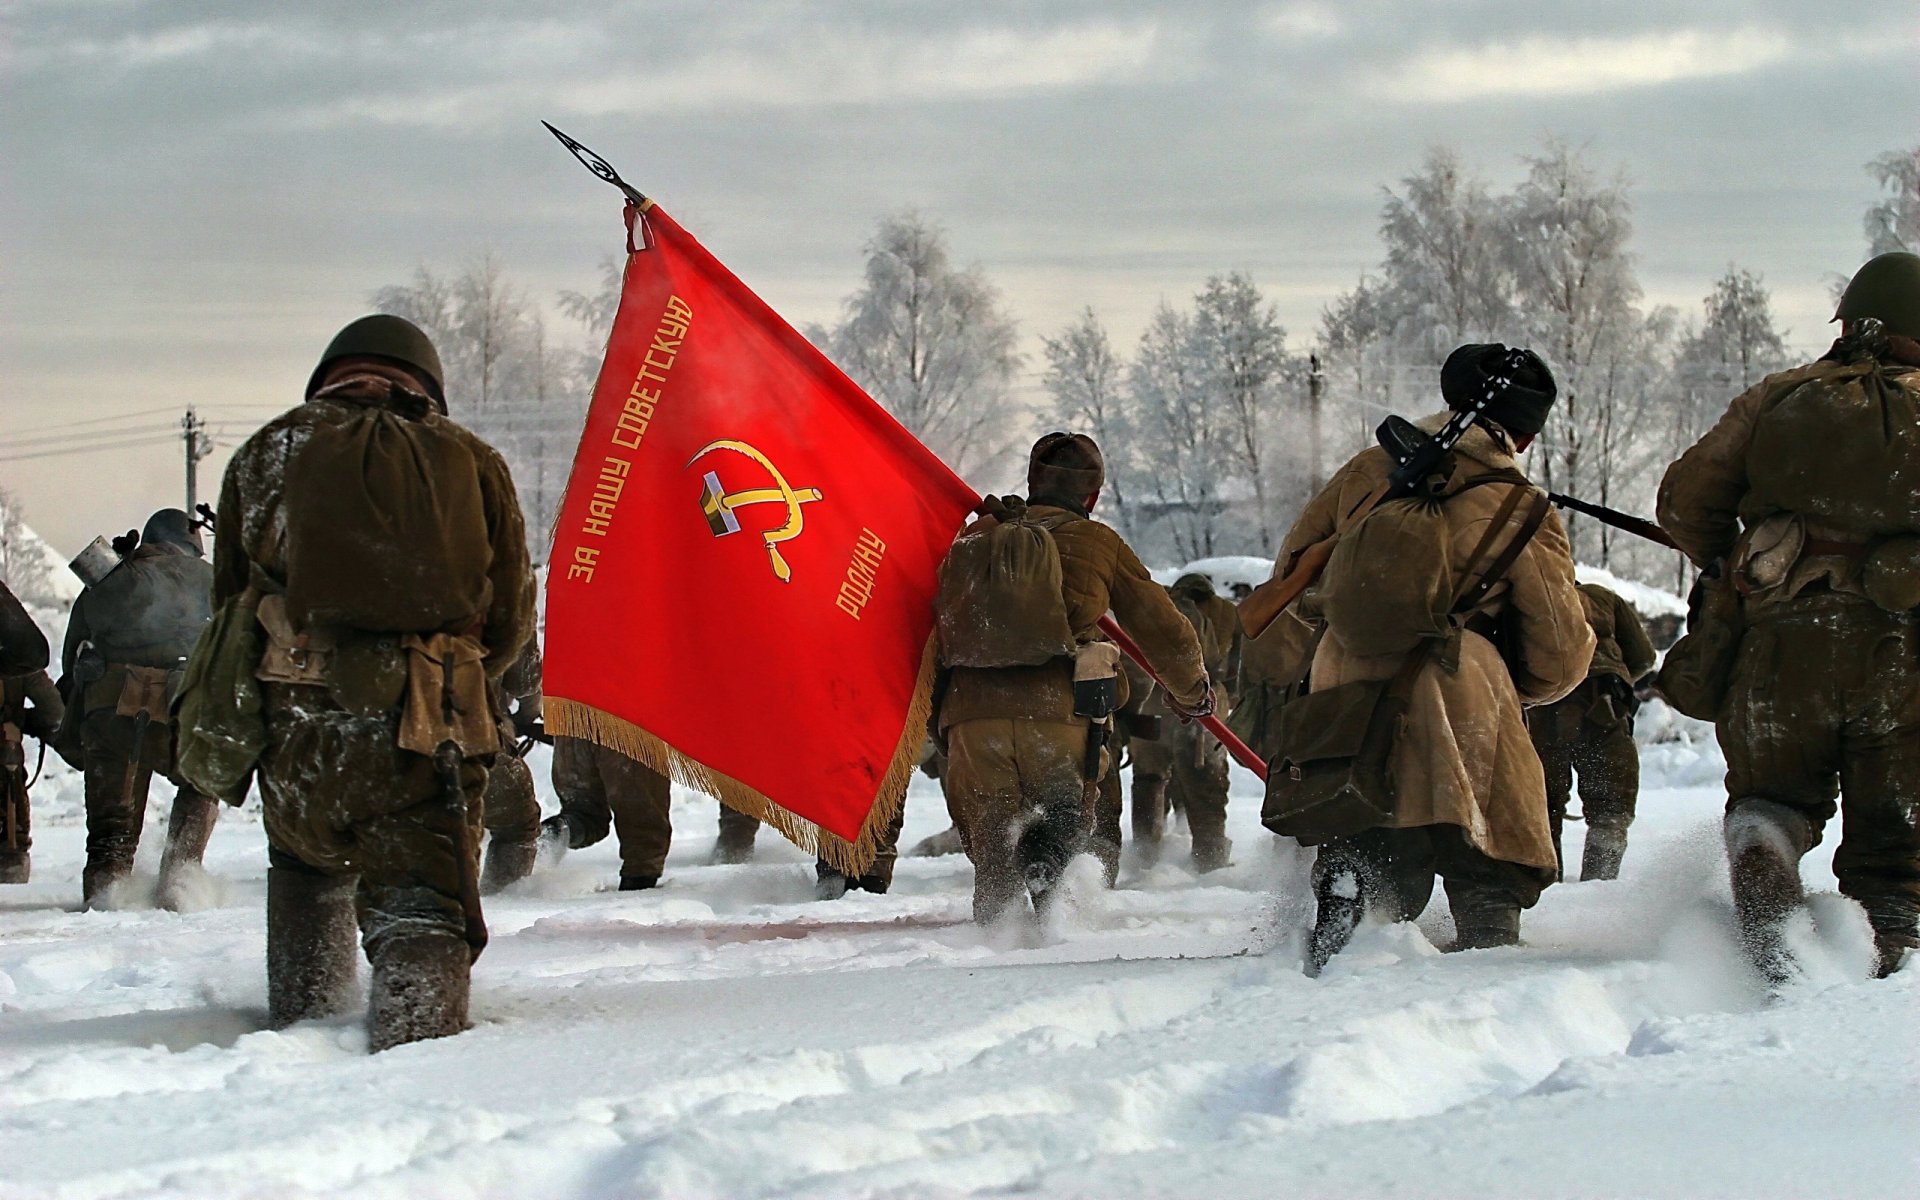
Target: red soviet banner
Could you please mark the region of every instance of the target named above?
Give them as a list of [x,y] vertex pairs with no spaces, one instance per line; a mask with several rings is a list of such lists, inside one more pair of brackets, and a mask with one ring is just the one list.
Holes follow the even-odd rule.
[[545,710],[549,730],[615,748],[770,824],[844,869],[861,870],[902,799],[924,734],[932,675],[931,641],[936,570],[978,496],[659,208],[628,207],[629,249],[621,301],[554,536],[548,585]]

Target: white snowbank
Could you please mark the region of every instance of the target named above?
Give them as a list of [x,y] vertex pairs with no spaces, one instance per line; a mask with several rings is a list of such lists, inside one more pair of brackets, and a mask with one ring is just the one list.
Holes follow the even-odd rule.
[[1576,575],[1579,582],[1598,584],[1613,591],[1627,601],[1645,619],[1665,615],[1685,617],[1687,609],[1684,599],[1673,593],[1642,583],[1620,577],[1605,569],[1585,564],[1577,564]]

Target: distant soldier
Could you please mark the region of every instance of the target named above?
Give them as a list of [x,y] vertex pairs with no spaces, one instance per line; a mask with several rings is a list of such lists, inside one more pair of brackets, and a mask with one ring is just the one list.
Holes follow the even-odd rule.
[[225,474],[216,538],[216,603],[256,598],[267,645],[259,669],[266,745],[256,764],[269,849],[266,928],[269,1020],[276,1027],[341,1011],[355,1002],[355,920],[374,974],[366,1021],[371,1050],[460,1032],[466,1026],[470,965],[487,940],[478,897],[478,856],[487,765],[501,746],[494,682],[516,663],[534,628],[534,591],[523,522],[507,466],[493,448],[447,418],[441,362],[428,337],[406,320],[381,314],[352,322],[328,345],[308,384],[306,402],[270,422],[240,446]]
[[28,883],[30,876],[30,831],[24,737],[31,736],[47,741],[61,722],[62,708],[60,697],[45,674],[50,649],[30,615],[4,583],[0,581],[0,756],[0,854],[0,883]]
[[62,720],[63,705],[59,692],[43,669],[26,674],[0,677],[0,884],[23,884],[30,881],[30,833],[29,788],[39,770],[29,770],[24,740],[30,736],[42,742],[38,762],[44,763],[46,744],[54,735]]
[[181,509],[160,509],[149,518],[136,548],[103,579],[83,591],[72,609],[61,658],[84,775],[88,832],[83,882],[83,904],[91,910],[110,902],[109,892],[131,874],[144,822],[151,776],[157,772],[176,785],[156,899],[164,907],[178,907],[185,872],[199,867],[217,815],[217,803],[174,772],[175,745],[169,703],[186,660],[210,618],[213,571],[204,559],[198,525]]
[[1653,670],[1656,655],[1639,614],[1620,596],[1599,584],[1580,584],[1580,590],[1597,643],[1586,680],[1563,700],[1529,710],[1526,723],[1544,768],[1556,855],[1561,855],[1562,827],[1577,771],[1583,820],[1587,827],[1580,876],[1583,881],[1617,879],[1635,812],[1639,782],[1639,753],[1632,734],[1637,702],[1636,685]]
[[497,683],[496,705],[501,715],[502,749],[489,769],[482,821],[488,837],[480,885],[482,895],[490,895],[531,874],[538,856],[541,812],[532,774],[524,758],[523,744],[529,750],[541,724],[541,659],[537,638],[530,638],[519,660]]
[[50,649],[46,639],[29,613],[4,582],[0,580],[0,677],[25,674],[45,669],[49,663]]
[[[1306,613],[1326,624],[1310,670],[1313,693],[1333,693],[1344,685],[1387,681],[1407,706],[1394,727],[1389,764],[1392,812],[1375,827],[1321,844],[1314,871],[1317,916],[1309,951],[1315,969],[1345,945],[1365,910],[1410,922],[1426,908],[1436,874],[1444,880],[1460,950],[1517,943],[1521,915],[1557,875],[1542,770],[1522,722],[1522,705],[1557,701],[1584,679],[1593,649],[1565,532],[1540,492],[1520,472],[1515,459],[1545,425],[1556,387],[1544,363],[1529,353],[1430,480],[1430,496],[1381,506],[1344,533]],[[1345,519],[1390,476],[1394,463],[1385,450],[1374,446],[1349,461],[1308,505],[1286,537],[1275,571],[1283,576],[1300,553],[1342,531]],[[1468,410],[1504,377],[1509,354],[1505,346],[1467,345],[1453,351],[1442,368],[1440,389],[1450,409]],[[1437,642],[1416,630],[1384,627],[1410,614],[1410,599],[1424,621],[1442,621],[1446,636]],[[1401,635],[1412,650],[1377,651]],[[1442,413],[1421,423],[1430,434],[1448,420]],[[1368,557],[1371,546],[1397,554],[1391,561]]]
[[[1205,873],[1228,866],[1232,844],[1225,833],[1229,779],[1228,756],[1219,740],[1196,724],[1174,721],[1156,692],[1146,712],[1166,715],[1161,739],[1133,744],[1133,828],[1136,850],[1143,863],[1157,862],[1169,807],[1184,811],[1192,839],[1191,862],[1196,872]],[[1218,595],[1206,575],[1188,574],[1178,579],[1167,591],[1192,626],[1202,648],[1205,665],[1222,702],[1233,696],[1238,688],[1242,635],[1235,605]]]
[[552,779],[562,809],[543,823],[544,838],[561,850],[582,849],[604,840],[611,830],[616,836],[620,858],[619,891],[647,890],[658,885],[672,841],[670,810],[671,786],[668,777],[619,751],[579,737],[557,736],[554,740]]
[[1052,433],[1038,440],[1030,455],[1027,497],[990,500],[985,515],[964,530],[942,567],[939,604],[940,654],[948,673],[937,719],[949,755],[948,797],[968,854],[976,869],[973,913],[984,924],[1049,901],[1070,859],[1085,848],[1093,816],[1093,791],[1108,765],[1099,740],[1120,692],[1117,650],[1099,632],[1099,619],[1110,611],[1137,640],[1169,687],[1175,711],[1192,717],[1212,712],[1214,699],[1194,630],[1114,529],[1089,519],[1105,480],[1104,459],[1093,440],[1083,435]]
[[1832,864],[1841,892],[1862,904],[1875,932],[1879,975],[1889,974],[1916,944],[1916,914],[1920,907],[1920,516],[1920,256],[1889,252],[1866,263],[1850,281],[1837,309],[1842,335],[1819,361],[1766,378],[1734,400],[1719,422],[1669,468],[1660,489],[1658,520],[1725,598],[1714,610],[1736,610],[1738,625],[1721,636],[1737,648],[1719,678],[1716,730],[1728,764],[1725,832],[1735,905],[1746,948],[1761,973],[1777,984],[1793,972],[1781,929],[1805,900],[1798,864],[1838,810],[1845,828]]

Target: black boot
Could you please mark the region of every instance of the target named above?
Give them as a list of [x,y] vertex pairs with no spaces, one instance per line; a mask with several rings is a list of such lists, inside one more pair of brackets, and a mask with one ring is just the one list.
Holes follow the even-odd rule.
[[83,892],[83,909],[91,911],[109,907],[114,898],[111,894],[132,874],[132,860],[90,858],[84,867],[82,876]]
[[1581,880],[1617,880],[1627,845],[1628,834],[1625,828],[1589,825],[1582,858]]
[[0,884],[24,884],[29,882],[31,873],[30,852],[23,850],[17,851],[0,851]]
[[1804,828],[1804,819],[1782,806],[1764,801],[1742,802],[1728,813],[1724,826],[1734,903],[1743,947],[1759,974],[1773,988],[1790,981],[1796,967],[1783,939],[1785,922],[1805,904],[1798,864],[1800,839],[1794,836]]
[[369,1050],[375,1053],[410,1042],[459,1034],[467,1028],[471,954],[468,942],[457,934],[436,932],[393,935],[381,942],[373,958],[373,980],[367,1016]]
[[266,930],[269,1026],[278,1030],[299,1021],[335,1015],[350,1008],[357,995],[358,944],[354,878],[328,876],[301,867],[270,865],[268,871]]
[[159,869],[156,904],[163,909],[179,911],[182,906],[188,877],[201,871],[205,852],[216,822],[218,811],[216,800],[187,787],[182,787],[176,796],[171,810],[165,847]]
[[491,895],[516,882],[527,877],[532,873],[540,852],[540,841],[512,841],[493,836],[488,842],[480,884],[481,895]]
[[659,876],[630,875],[622,874],[619,880],[618,890],[623,892],[653,889],[658,885]]
[[815,896],[817,900],[828,901],[840,899],[854,886],[854,879],[822,862],[816,865],[816,879]]
[[1366,905],[1361,874],[1356,864],[1342,858],[1334,858],[1321,864],[1315,873],[1315,921],[1309,937],[1305,973],[1310,977],[1317,977],[1331,959],[1347,946],[1364,915]]

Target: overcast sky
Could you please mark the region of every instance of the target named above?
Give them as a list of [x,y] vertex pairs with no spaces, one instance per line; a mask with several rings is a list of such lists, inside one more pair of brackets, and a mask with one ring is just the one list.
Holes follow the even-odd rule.
[[[262,4],[254,0],[18,0],[5,6],[0,175],[0,457],[63,421],[146,428],[193,402],[208,408],[231,443],[278,407],[293,404],[321,346],[379,286],[492,249],[535,296],[591,287],[620,238],[618,195],[577,168],[537,124],[544,116],[610,158],[795,323],[830,319],[858,277],[861,244],[880,215],[913,204],[942,222],[960,259],[985,266],[1034,343],[1091,302],[1128,349],[1159,298],[1185,299],[1209,273],[1246,269],[1277,303],[1296,347],[1311,341],[1322,306],[1377,262],[1380,189],[1415,168],[1426,145],[1450,143],[1505,189],[1548,134],[1566,137],[1632,179],[1640,270],[1648,301],[1692,311],[1729,262],[1762,272],[1793,345],[1824,344],[1828,278],[1859,264],[1869,157],[1920,141],[1920,8],[1911,1],[1503,0],[1288,2],[825,3],[387,0]],[[179,443],[0,463],[0,478],[63,553],[180,498]],[[222,453],[203,467],[202,494],[216,493]]]

